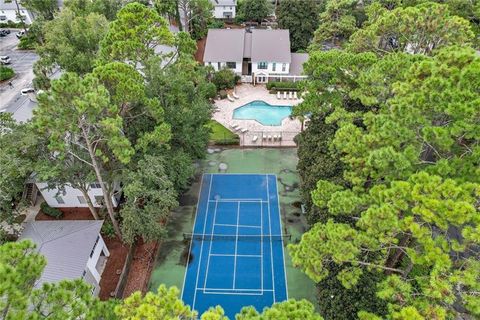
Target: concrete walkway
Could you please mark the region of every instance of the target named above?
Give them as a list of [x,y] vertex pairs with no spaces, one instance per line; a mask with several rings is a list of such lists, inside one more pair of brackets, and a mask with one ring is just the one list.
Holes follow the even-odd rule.
[[[296,119],[285,118],[280,126],[266,126],[254,120],[245,120],[233,119],[233,113],[235,109],[255,100],[261,100],[273,105],[290,106],[294,106],[302,102],[302,99],[292,100],[286,99],[285,101],[282,94],[282,99],[278,100],[276,95],[269,93],[263,85],[253,86],[248,84],[236,85],[236,95],[240,97],[232,102],[227,99],[214,101],[217,109],[213,116],[214,119],[240,136],[240,144],[243,146],[295,146],[293,139],[301,130],[301,122]],[[242,133],[231,128],[236,124],[241,128],[249,131]]]

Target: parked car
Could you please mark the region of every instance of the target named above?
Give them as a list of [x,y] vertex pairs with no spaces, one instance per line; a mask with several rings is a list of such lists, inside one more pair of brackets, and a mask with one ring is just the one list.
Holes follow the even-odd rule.
[[33,88],[25,88],[21,90],[21,95],[25,95],[24,96],[29,94],[30,93],[34,93],[35,91],[35,89]]
[[23,37],[25,35],[25,31],[20,31],[16,33],[16,37],[19,39]]
[[11,31],[8,29],[2,29],[1,32],[3,32],[7,34],[10,34]]
[[8,56],[0,56],[0,62],[2,65],[6,65],[11,63],[10,57]]
[[4,37],[8,35],[8,32],[4,31],[5,30],[0,30],[0,37]]

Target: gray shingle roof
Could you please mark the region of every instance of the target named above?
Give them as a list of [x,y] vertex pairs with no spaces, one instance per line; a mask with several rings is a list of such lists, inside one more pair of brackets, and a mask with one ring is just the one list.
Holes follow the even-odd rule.
[[308,59],[309,55],[306,53],[292,53],[291,56],[290,71],[290,75],[303,75],[303,65]]
[[289,30],[280,29],[274,30],[267,30],[253,29],[250,34],[243,29],[209,29],[206,44],[203,61],[208,62],[214,62],[241,61],[245,58],[251,58],[252,62],[271,62],[290,63],[291,59],[289,34]]
[[46,258],[47,264],[42,275],[36,284],[38,286],[45,282],[57,282],[64,279],[74,279],[81,278],[92,250],[93,249],[103,223],[103,221],[95,220],[87,220],[83,221],[32,221],[27,224],[19,240],[30,239],[37,245],[37,251]]
[[273,62],[290,63],[291,59],[290,43],[289,34],[289,30],[282,29],[268,30],[254,29],[252,32],[252,39],[251,58],[252,62]]
[[243,60],[244,42],[245,29],[209,29],[206,44],[204,55],[204,61],[209,62],[235,62]]

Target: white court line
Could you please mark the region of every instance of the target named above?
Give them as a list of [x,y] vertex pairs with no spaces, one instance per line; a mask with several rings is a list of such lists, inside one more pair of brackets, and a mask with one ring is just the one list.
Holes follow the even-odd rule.
[[259,255],[241,254],[218,254],[212,253],[211,256],[217,256],[234,257],[247,257],[256,258],[260,258],[263,256]]
[[255,293],[249,293],[245,292],[241,293],[235,292],[219,292],[207,291],[202,292],[205,294],[226,295],[238,295],[236,296],[243,295],[259,296],[263,296],[264,294],[263,292]]
[[236,232],[235,247],[235,251],[233,276],[233,288],[235,289],[236,271],[237,254],[238,240],[238,232],[239,228],[238,228],[240,213],[240,202],[238,202],[237,211],[237,223]]
[[263,290],[259,289],[252,289],[244,288],[246,289],[239,288],[233,289],[235,288],[210,288],[206,287],[208,288],[197,288],[197,290],[218,291],[236,291],[240,292],[245,291],[251,291],[255,292],[266,291],[270,292],[274,290],[272,289],[267,289]]
[[[208,254],[207,265],[205,274],[204,287],[206,287],[206,285],[208,277],[209,266],[211,254],[211,252],[213,241],[210,241],[209,249]],[[216,219],[216,215],[217,211],[218,202],[216,202],[215,205],[213,220],[213,224],[214,223]],[[212,225],[211,235],[213,239],[214,231],[214,225]]]
[[[204,175],[202,175],[200,186],[198,194],[197,208],[192,229],[192,233],[194,233],[194,231],[198,214],[199,204],[203,187],[203,183]],[[185,285],[187,272],[190,258],[191,254],[192,244],[193,246],[193,241],[191,241],[190,244],[188,254],[188,258],[185,271],[183,284],[182,289],[182,295],[181,295],[183,298],[183,293],[185,289]],[[207,206],[208,208],[208,204],[207,202]]]
[[[197,270],[195,288],[199,287],[198,286],[199,273],[201,264],[203,249],[204,242],[202,239],[202,243],[201,245],[199,261]],[[203,233],[205,233],[207,219],[209,210],[208,211],[209,205],[207,202],[207,207],[206,209],[204,222]],[[197,290],[195,290],[194,295],[192,310],[195,310],[195,304],[196,300]],[[210,182],[208,196],[207,200],[208,199],[210,198],[211,186],[212,186],[213,176],[211,176]]]
[[[283,258],[284,276],[285,280],[286,296],[287,301],[288,299],[288,284],[286,272],[285,259],[284,245],[282,240],[282,245],[281,243],[282,249]],[[278,187],[278,183],[277,186],[277,197],[278,215],[280,223],[280,235],[284,234],[283,233],[282,220],[282,216],[280,211],[280,207],[279,203],[280,201]],[[275,175],[274,175],[276,183],[277,181],[277,176]]]
[[[273,303],[277,302],[276,301],[275,292],[275,279],[273,263],[273,245],[272,240],[271,238],[270,240],[270,250],[271,258],[270,256],[271,264],[272,278],[273,298]],[[271,224],[270,207],[270,195],[269,190],[268,175],[265,175],[267,180],[266,182],[267,192],[267,196],[269,200],[268,205],[268,215],[269,227],[270,239],[272,234]]]
[[260,254],[262,258],[260,260],[261,266],[260,271],[261,281],[261,285],[262,291],[264,286],[263,281],[263,271],[264,273],[263,266],[263,225],[263,204],[261,204],[260,209],[260,215],[261,221],[260,225],[261,225],[260,229],[261,233],[260,244]]
[[239,226],[237,227],[250,228],[261,228],[261,226],[246,225],[242,225],[238,224],[239,225],[231,224],[225,224],[217,223],[213,226],[224,226],[231,227],[235,227]]
[[268,201],[261,199],[255,199],[229,198],[219,198],[221,199],[207,200],[210,202],[214,202],[229,203],[233,202],[234,203],[240,202],[251,203],[263,203],[268,202]]

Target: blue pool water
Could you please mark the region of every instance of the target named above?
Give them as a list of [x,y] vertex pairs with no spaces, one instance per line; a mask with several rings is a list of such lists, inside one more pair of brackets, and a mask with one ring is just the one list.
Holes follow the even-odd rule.
[[292,106],[277,106],[271,105],[263,101],[256,100],[249,103],[234,110],[233,115],[233,119],[250,120],[255,120],[259,122],[264,125],[273,126],[280,126],[283,119],[291,115],[292,111]]

